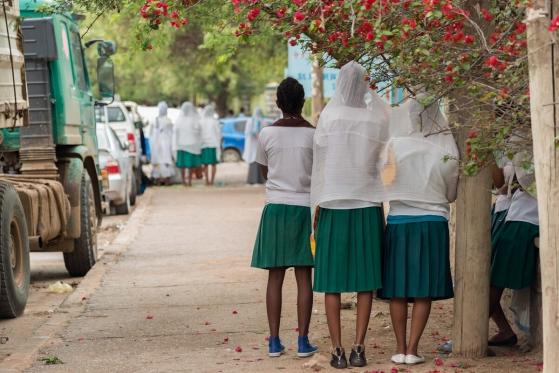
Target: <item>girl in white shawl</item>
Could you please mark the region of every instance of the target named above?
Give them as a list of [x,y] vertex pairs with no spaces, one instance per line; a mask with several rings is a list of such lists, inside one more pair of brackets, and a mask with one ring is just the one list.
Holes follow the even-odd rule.
[[[212,105],[208,105],[204,109],[202,113],[201,127],[202,131],[202,150],[201,157],[207,185],[213,185],[215,180],[216,173],[221,151],[221,140],[222,138],[220,125],[214,109]],[[209,170],[211,166],[211,171]]]
[[248,184],[262,184],[266,181],[261,175],[259,166],[256,161],[256,157],[258,144],[258,136],[263,126],[263,122],[262,113],[260,108],[256,108],[251,119],[248,120],[245,129],[245,145],[243,155],[243,159],[249,166],[249,170],[247,180]]
[[314,291],[325,293],[325,307],[333,350],[330,365],[338,369],[347,368],[347,360],[342,345],[340,315],[341,301],[340,292],[357,292],[357,320],[355,341],[350,357],[350,364],[355,367],[362,367],[366,365],[364,341],[368,327],[372,304],[373,291],[381,287],[381,249],[383,236],[382,185],[380,174],[382,165],[380,160],[388,135],[388,113],[383,105],[373,105],[372,111],[366,108],[365,97],[369,85],[366,70],[356,62],[351,62],[342,67],[337,81],[335,95],[321,114],[314,138],[311,190],[311,203],[317,217],[315,232],[316,246],[314,281]]
[[[426,109],[417,100],[409,98],[397,108],[392,109],[390,125],[391,138],[387,147],[389,164],[395,178],[386,182],[387,199],[390,203],[390,211],[387,220],[385,251],[383,257],[383,286],[379,296],[390,299],[390,311],[397,344],[396,354],[390,359],[393,363],[410,365],[425,362],[425,358],[418,354],[418,345],[429,317],[432,301],[451,298],[453,294],[449,255],[449,235],[448,222],[451,202],[456,198],[458,175],[458,150],[445,118],[441,112],[438,103],[433,103]],[[405,340],[408,315],[408,301],[413,301],[413,307],[409,341]]]
[[174,157],[172,148],[173,130],[173,124],[167,115],[168,107],[166,102],[160,102],[158,105],[159,112],[151,127],[150,134],[151,156],[151,162],[153,166],[152,176],[156,182],[167,184],[170,182],[170,178],[175,175],[174,164]]
[[[202,143],[200,119],[196,109],[193,104],[189,102],[182,103],[179,115],[176,121],[173,140],[173,150],[176,155],[176,164],[181,170],[182,181],[186,185],[191,186],[193,175],[195,169],[202,166],[201,155]],[[186,169],[188,169],[188,183],[186,180]]]

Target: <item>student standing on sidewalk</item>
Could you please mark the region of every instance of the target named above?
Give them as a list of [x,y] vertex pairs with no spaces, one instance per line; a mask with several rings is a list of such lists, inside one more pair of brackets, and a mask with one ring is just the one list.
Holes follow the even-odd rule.
[[350,357],[350,365],[361,368],[366,365],[364,342],[371,312],[373,292],[381,287],[381,248],[383,236],[382,185],[380,175],[381,165],[380,158],[388,136],[388,114],[383,105],[373,105],[372,110],[367,109],[365,98],[369,84],[366,70],[356,62],[350,62],[341,68],[334,96],[321,114],[314,139],[313,165],[311,199],[317,222],[315,233],[316,247],[314,286],[315,291],[325,293],[326,314],[333,350],[330,365],[339,369],[347,367],[347,360],[342,345],[340,317],[341,292],[357,292],[357,317],[355,341]]
[[[390,203],[390,211],[387,219],[385,252],[383,258],[383,287],[379,296],[390,300],[390,312],[397,344],[396,353],[391,359],[392,363],[412,365],[425,362],[425,358],[418,354],[418,345],[430,314],[432,300],[451,299],[453,292],[449,255],[449,231],[448,222],[451,202],[456,198],[459,169],[458,164],[458,149],[437,101],[426,109],[415,99],[410,98],[392,111],[390,127],[391,138],[387,147],[387,165],[394,169],[395,177],[386,184],[387,199]],[[409,301],[413,301],[413,306],[409,342],[406,338]]]
[[[193,104],[189,102],[182,103],[179,115],[174,126],[173,149],[176,155],[176,165],[181,171],[182,180],[184,185],[192,186],[192,179],[196,168],[202,166],[201,155],[202,141],[200,119],[196,109]],[[188,183],[186,180],[186,171],[188,168]]]
[[202,130],[202,142],[201,161],[204,166],[204,172],[206,180],[206,185],[214,185],[215,178],[221,152],[221,143],[222,137],[220,125],[214,109],[212,105],[207,105],[202,112],[201,124]]
[[253,253],[252,267],[267,269],[269,273],[266,298],[267,311],[270,331],[269,344],[269,357],[279,357],[284,351],[279,335],[282,301],[282,287],[287,267],[294,267],[298,291],[297,300],[297,311],[299,327],[298,357],[308,357],[316,352],[317,348],[309,343],[308,334],[313,302],[312,283],[312,271],[313,261],[310,245],[311,226],[310,201],[310,187],[313,158],[312,143],[315,130],[301,115],[305,99],[303,86],[293,78],[286,78],[277,88],[277,105],[282,110],[283,118],[261,131],[258,138],[256,161],[260,165],[263,176],[267,179],[266,188],[266,201]]

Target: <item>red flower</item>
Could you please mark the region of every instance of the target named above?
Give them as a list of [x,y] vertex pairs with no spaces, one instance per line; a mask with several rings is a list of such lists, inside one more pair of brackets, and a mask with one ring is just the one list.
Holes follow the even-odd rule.
[[464,42],[467,44],[473,44],[475,40],[474,36],[470,35],[466,35],[464,38]]
[[500,62],[498,58],[494,55],[491,55],[485,62],[485,63],[487,66],[496,67],[498,66]]
[[305,15],[300,11],[296,11],[294,14],[294,22],[298,23],[299,22],[303,21],[305,19]]
[[241,347],[239,346],[238,345],[235,349],[235,352],[240,353],[243,351]]
[[559,27],[559,16],[556,16],[556,17],[552,19],[548,28],[549,31],[551,32],[555,32]]
[[481,12],[483,17],[486,21],[490,21],[493,20],[493,16],[490,11],[484,8],[481,8]]
[[283,18],[285,16],[286,10],[285,8],[281,8],[276,11],[276,16],[279,18]]
[[260,13],[260,8],[253,8],[248,12],[247,17],[248,21],[252,22],[253,21],[255,20]]
[[434,362],[436,366],[440,366],[444,365],[444,362],[440,357],[436,357],[434,360]]

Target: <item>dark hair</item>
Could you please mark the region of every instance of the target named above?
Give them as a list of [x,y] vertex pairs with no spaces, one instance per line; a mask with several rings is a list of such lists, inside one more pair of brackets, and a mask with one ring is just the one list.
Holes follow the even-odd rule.
[[305,100],[305,94],[303,86],[294,78],[288,77],[280,83],[277,89],[277,106],[281,109],[283,113],[297,116],[301,115]]

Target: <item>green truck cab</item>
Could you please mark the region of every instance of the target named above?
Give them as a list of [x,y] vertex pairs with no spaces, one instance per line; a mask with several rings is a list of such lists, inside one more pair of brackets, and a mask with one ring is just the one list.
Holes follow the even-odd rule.
[[[4,107],[4,117],[14,118],[0,123],[0,257],[0,287],[7,290],[0,292],[0,317],[17,317],[25,308],[29,285],[29,251],[62,251],[67,269],[72,276],[83,276],[93,267],[97,258],[97,230],[102,216],[101,199],[102,188],[98,170],[98,154],[94,111],[95,105],[102,105],[101,99],[114,96],[114,70],[110,57],[115,51],[114,43],[97,40],[84,44],[79,33],[80,17],[70,14],[55,14],[44,12],[46,0],[13,0],[5,3],[0,13],[3,17],[0,24],[8,24],[5,36],[0,35],[0,43],[7,42],[9,57],[0,55],[0,83],[10,83],[14,90],[0,91],[0,102],[11,102],[12,106]],[[86,46],[97,45],[98,60],[97,64],[98,98],[94,97],[88,68],[84,55]],[[5,60],[10,60],[11,69],[1,68]],[[2,224],[9,220],[12,224]]]

